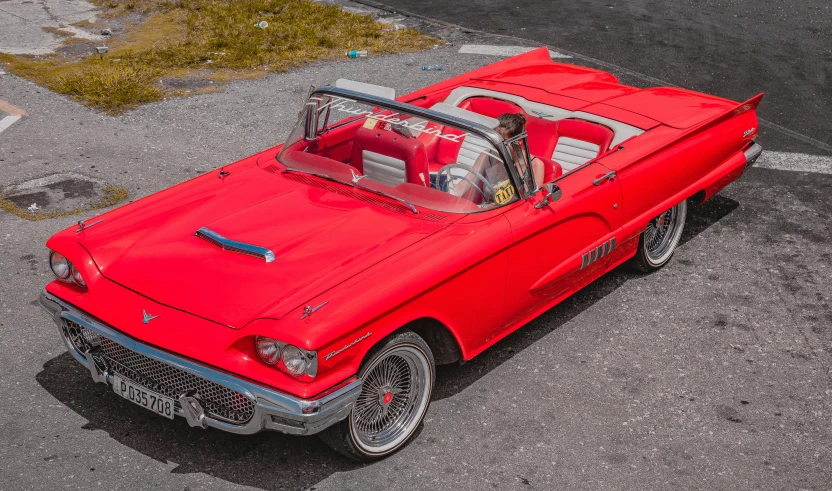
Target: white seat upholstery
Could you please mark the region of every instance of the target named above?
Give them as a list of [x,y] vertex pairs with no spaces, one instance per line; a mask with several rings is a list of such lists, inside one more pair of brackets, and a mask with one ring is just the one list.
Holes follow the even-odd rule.
[[[493,145],[481,137],[470,134],[468,134],[463,138],[456,162],[462,164],[469,166],[473,166],[479,156],[486,152],[495,157],[501,159],[497,152],[493,149]],[[433,105],[430,109],[435,111],[468,121],[474,122],[493,129],[499,125],[499,120],[464,109],[444,103],[438,103]],[[469,172],[465,169],[455,168],[449,171],[455,175],[465,175]]]
[[553,154],[551,158],[560,164],[564,173],[570,171],[596,157],[601,149],[598,145],[584,141],[562,136],[558,140]]
[[363,150],[362,153],[364,175],[371,180],[392,186],[400,184],[406,181],[405,161],[367,150]]
[[483,139],[469,134],[464,138],[457,157],[457,163],[473,166],[478,158],[483,152],[487,152],[492,155],[496,156],[492,145]]

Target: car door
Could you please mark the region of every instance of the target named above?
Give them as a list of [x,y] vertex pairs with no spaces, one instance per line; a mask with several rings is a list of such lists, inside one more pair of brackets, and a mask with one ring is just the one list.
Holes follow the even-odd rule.
[[506,326],[512,326],[519,322],[524,323],[553,305],[559,298],[575,291],[605,272],[621,226],[621,190],[614,173],[599,163],[590,163],[569,173],[555,182],[562,193],[559,199],[538,209],[534,206],[543,200],[543,193],[539,193],[519,204],[505,214],[512,228],[513,244],[510,250],[505,309]]

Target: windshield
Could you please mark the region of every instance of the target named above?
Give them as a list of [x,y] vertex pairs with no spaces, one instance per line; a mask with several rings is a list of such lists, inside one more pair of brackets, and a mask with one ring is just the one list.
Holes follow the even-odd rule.
[[[336,181],[402,202],[416,214],[419,207],[454,213],[470,213],[506,204],[517,199],[517,193],[500,153],[490,141],[468,129],[375,104],[324,93],[312,93],[302,111],[296,126],[277,159],[292,171],[301,172]],[[465,111],[454,108],[457,117]]]

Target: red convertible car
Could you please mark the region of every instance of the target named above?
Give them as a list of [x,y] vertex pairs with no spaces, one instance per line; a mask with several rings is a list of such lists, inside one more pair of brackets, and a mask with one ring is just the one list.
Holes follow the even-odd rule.
[[612,74],[553,62],[543,47],[397,98],[392,88],[345,80],[312,90],[286,143],[88,220],[52,236],[47,243],[54,280],[46,286],[39,302],[51,314],[70,353],[114,393],[166,418],[184,417],[190,426],[247,434],[268,430],[305,435],[318,434],[335,449],[358,460],[380,459],[402,447],[413,435],[427,411],[435,381],[435,365],[467,361],[626,260],[646,272],[668,263],[682,235],[688,202],[703,202],[741,175],[758,157],[756,108],[763,94],[741,103],[678,88],[638,88],[620,84]]

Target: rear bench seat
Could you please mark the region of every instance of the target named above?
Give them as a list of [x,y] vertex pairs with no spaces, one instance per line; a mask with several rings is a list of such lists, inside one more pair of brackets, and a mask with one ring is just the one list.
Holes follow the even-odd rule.
[[[607,128],[598,124],[576,119],[563,119],[559,121],[553,121],[528,114],[521,107],[514,103],[489,97],[480,96],[466,99],[460,103],[459,107],[494,118],[504,113],[519,113],[524,115],[527,121],[526,128],[530,153],[543,159],[552,159],[564,172],[568,172],[608,150],[614,136],[613,132]],[[560,174],[556,169],[554,178]],[[548,183],[550,175],[545,179]]]

